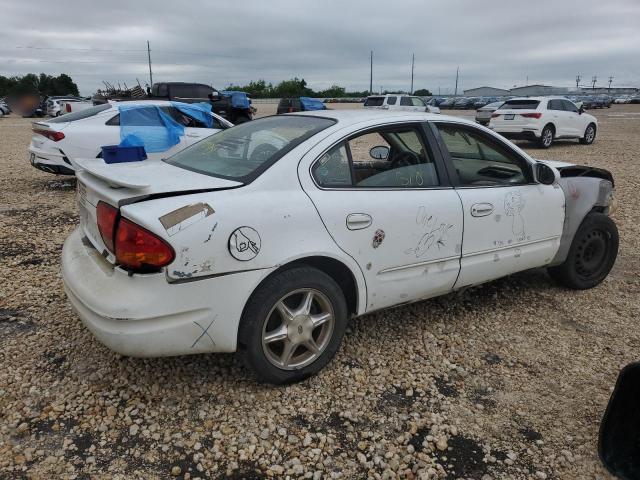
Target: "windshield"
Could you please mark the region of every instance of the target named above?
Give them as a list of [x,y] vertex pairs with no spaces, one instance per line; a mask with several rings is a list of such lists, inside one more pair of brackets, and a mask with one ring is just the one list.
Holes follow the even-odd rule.
[[285,154],[310,137],[334,124],[334,120],[317,117],[292,115],[268,117],[241,124],[211,136],[180,152],[165,161],[172,165],[207,175],[249,183]]
[[103,104],[96,106],[92,107],[76,112],[68,113],[56,118],[47,120],[46,123],[63,123],[70,122],[87,118],[94,116],[101,112],[111,108],[113,106],[109,104]]

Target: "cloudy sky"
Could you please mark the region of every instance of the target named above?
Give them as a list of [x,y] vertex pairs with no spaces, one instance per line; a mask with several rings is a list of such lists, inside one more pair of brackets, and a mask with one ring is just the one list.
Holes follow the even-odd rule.
[[350,90],[363,90],[369,87],[369,51],[374,50],[374,89],[409,89],[412,52],[416,55],[414,87],[453,93],[456,67],[460,66],[460,90],[485,85],[504,88],[533,83],[572,86],[578,73],[586,85],[595,74],[601,87],[612,74],[615,86],[640,86],[640,0],[540,0],[533,2],[529,0],[399,0],[384,4],[367,0],[259,0],[166,2],[161,0],[111,1],[61,0],[57,2],[37,0],[3,0],[0,18],[0,75],[18,75],[28,73],[71,74],[84,94],[91,94],[105,81],[131,84],[149,82],[146,42],[150,40],[154,81],[197,81],[221,87],[261,78],[273,82],[297,76],[305,79],[314,90],[338,83]]

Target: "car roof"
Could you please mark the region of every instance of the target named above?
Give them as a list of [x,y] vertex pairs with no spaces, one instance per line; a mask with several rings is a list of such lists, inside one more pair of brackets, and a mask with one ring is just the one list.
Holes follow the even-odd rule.
[[510,98],[506,101],[524,101],[528,100],[531,101],[539,101],[541,102],[547,100],[561,99],[562,100],[568,100],[566,97],[562,96],[540,96],[538,97],[518,97]]
[[393,110],[359,109],[342,109],[340,110],[324,110],[301,112],[289,113],[284,115],[315,116],[335,120],[344,126],[368,121],[384,119],[396,120],[401,119],[408,121],[431,121],[444,120],[473,124],[475,123],[459,117],[423,112],[408,112]]

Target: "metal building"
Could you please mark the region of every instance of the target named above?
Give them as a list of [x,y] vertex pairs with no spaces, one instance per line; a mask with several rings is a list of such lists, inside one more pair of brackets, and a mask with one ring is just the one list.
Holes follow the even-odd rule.
[[502,89],[486,86],[482,86],[484,87],[480,87],[464,90],[464,95],[467,96],[483,96],[481,97],[488,96],[486,97],[493,96],[505,96],[510,94],[509,90]]

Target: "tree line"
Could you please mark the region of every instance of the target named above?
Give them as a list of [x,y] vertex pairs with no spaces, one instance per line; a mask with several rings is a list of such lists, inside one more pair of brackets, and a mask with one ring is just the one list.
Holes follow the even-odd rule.
[[37,74],[30,73],[23,76],[4,77],[0,75],[0,97],[12,95],[35,94],[39,94],[48,96],[55,95],[71,95],[78,96],[79,92],[78,87],[71,77],[66,74],[61,74],[57,76],[48,75],[43,73]]
[[[309,87],[304,79],[295,78],[282,81],[275,85],[268,83],[264,80],[251,81],[249,84],[241,86],[231,84],[225,89],[245,92],[254,98],[276,98],[305,96],[323,98],[340,98],[365,97],[370,94],[368,90],[360,91],[348,91],[343,87],[334,85],[324,90],[315,91]],[[421,89],[414,92],[415,95],[424,96],[432,96],[428,89]],[[401,91],[384,91],[384,93],[409,93]]]

